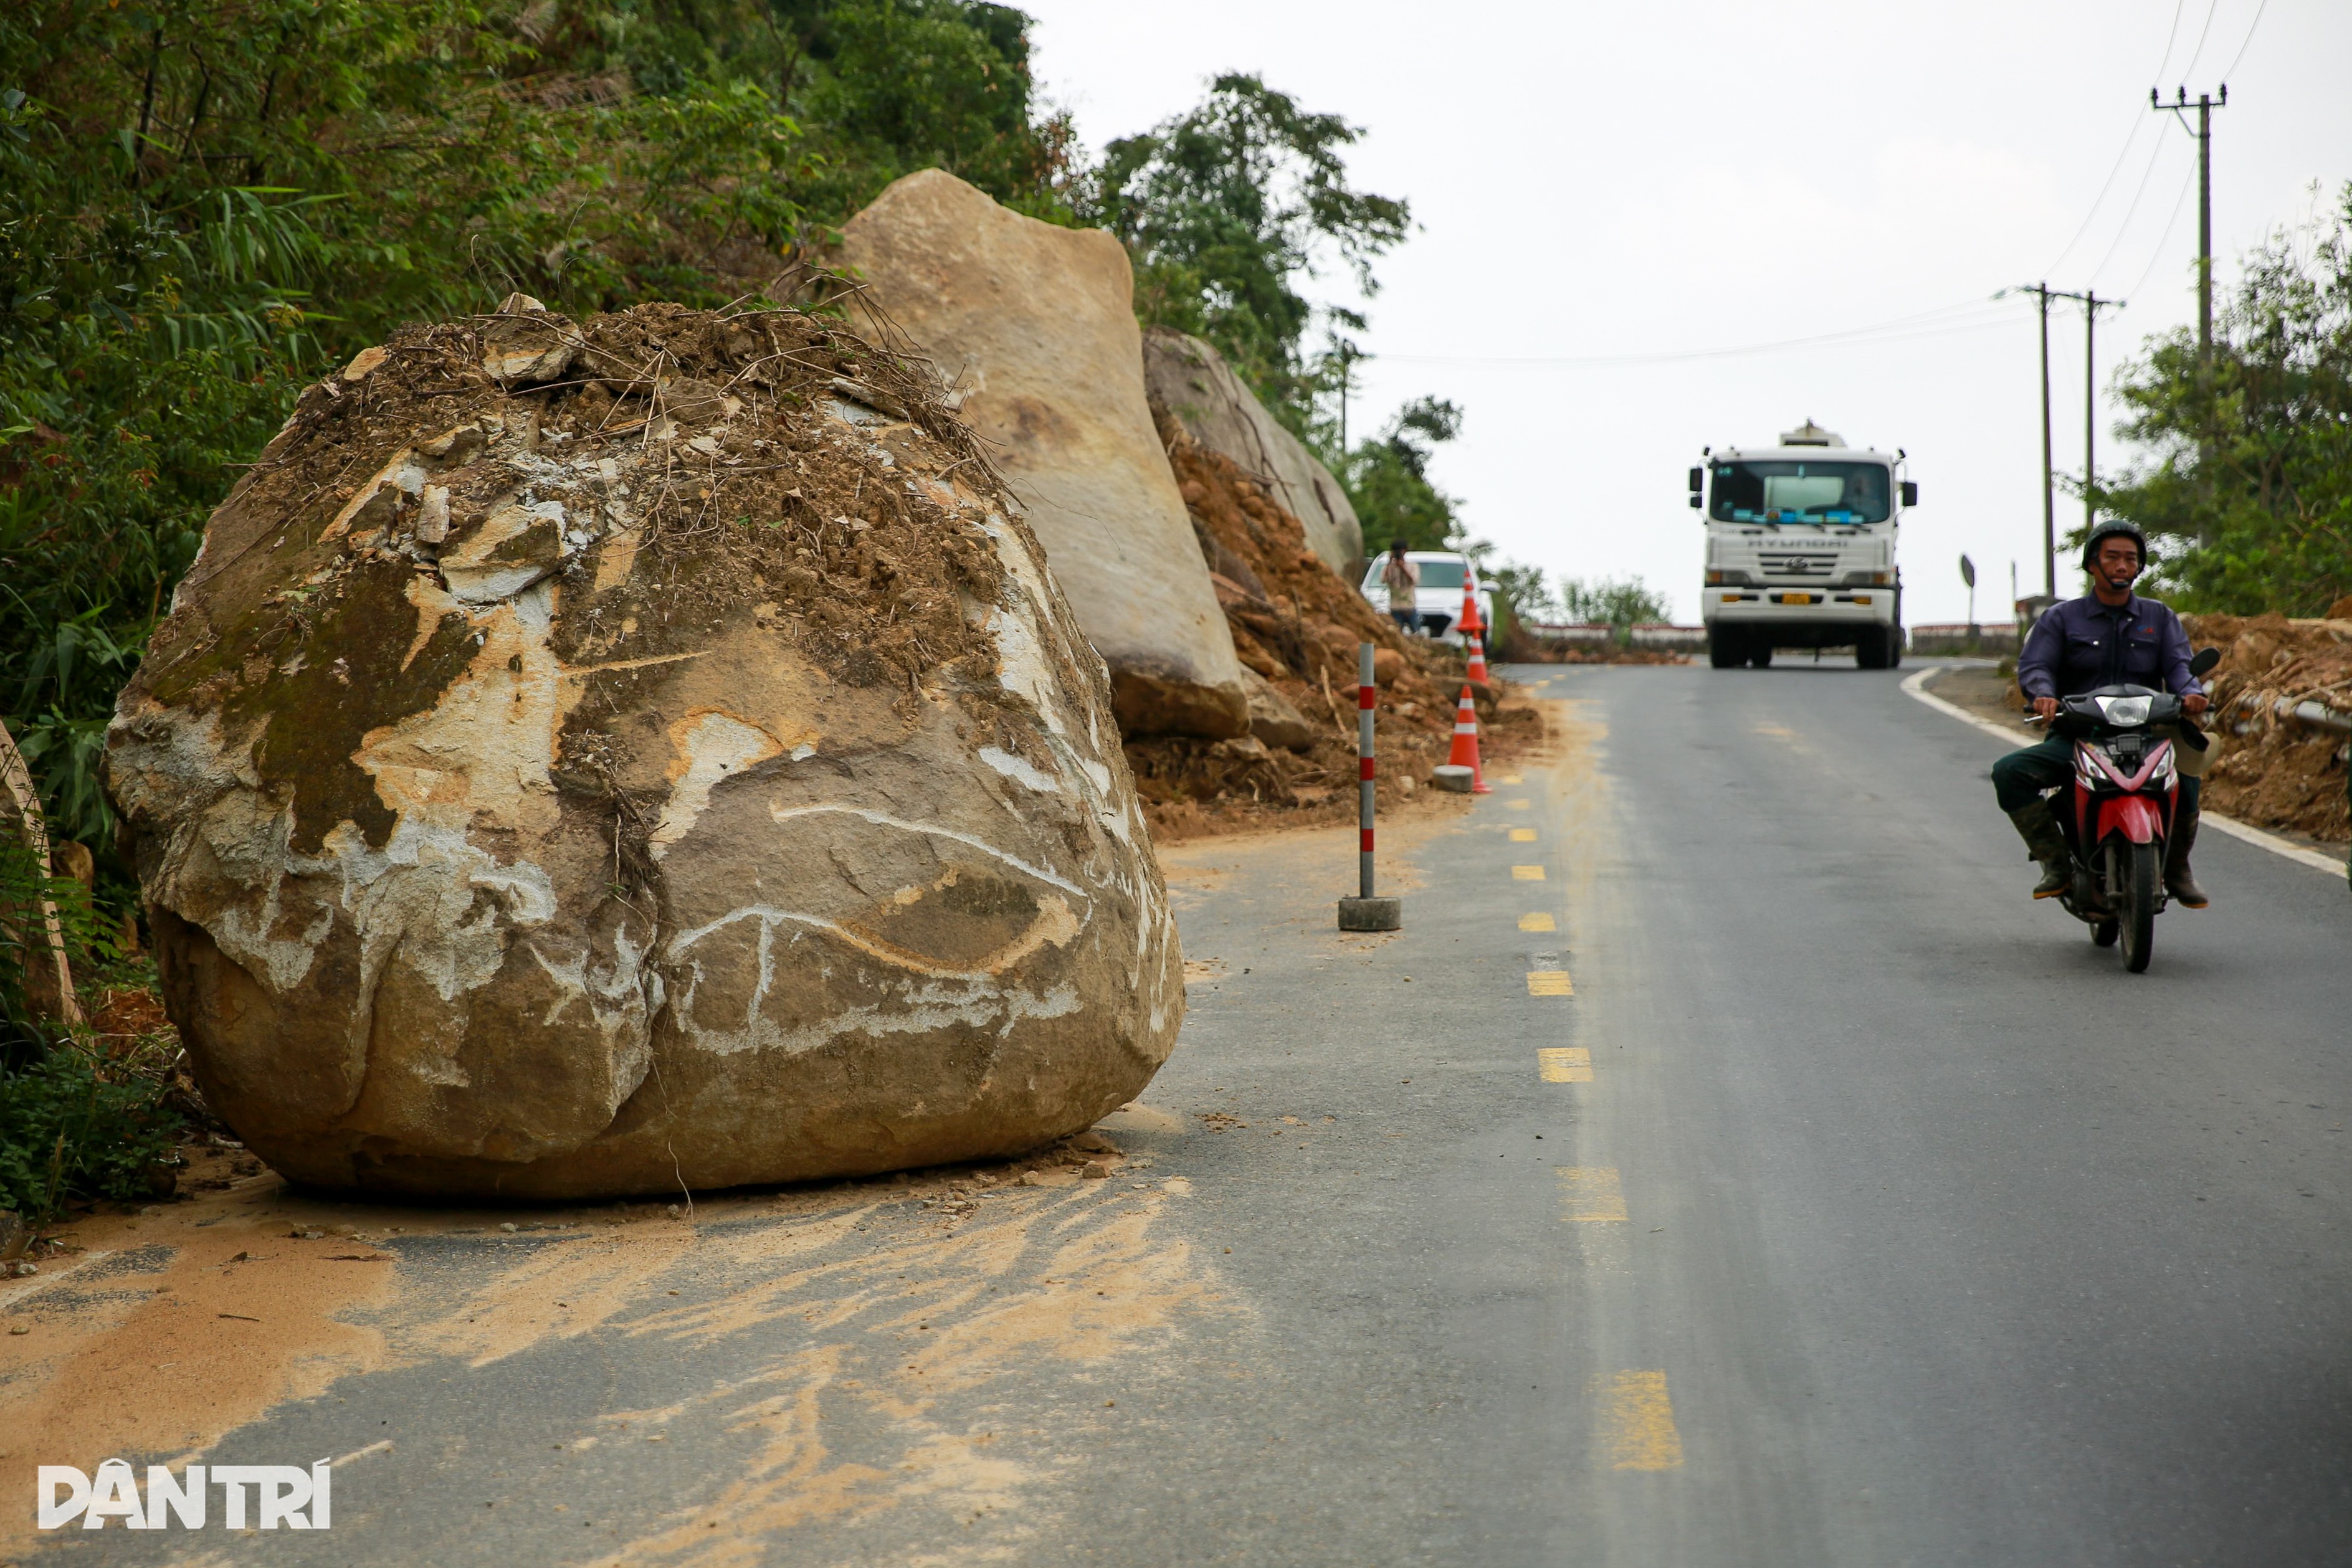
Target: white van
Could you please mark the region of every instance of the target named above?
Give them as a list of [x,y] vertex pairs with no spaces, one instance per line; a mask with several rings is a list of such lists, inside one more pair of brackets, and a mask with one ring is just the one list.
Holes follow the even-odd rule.
[[[1492,593],[1477,574],[1475,563],[1464,554],[1440,551],[1407,551],[1407,558],[1418,570],[1417,612],[1421,621],[1418,628],[1424,635],[1458,642],[1454,629],[1463,609],[1465,582],[1475,587],[1482,622],[1491,633],[1493,623]],[[1360,591],[1372,605],[1384,611],[1393,610],[1381,574],[1388,557],[1384,552],[1372,558]]]

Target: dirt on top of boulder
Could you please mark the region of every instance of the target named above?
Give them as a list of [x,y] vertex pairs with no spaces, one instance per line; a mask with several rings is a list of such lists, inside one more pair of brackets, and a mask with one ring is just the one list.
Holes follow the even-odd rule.
[[[978,526],[891,487],[878,486],[825,434],[819,402],[852,411],[859,423],[900,425],[901,461],[987,504],[1011,509],[983,449],[946,408],[929,366],[877,349],[824,319],[788,309],[720,313],[656,303],[579,324],[516,296],[492,317],[406,329],[309,391],[214,524],[180,599],[199,589],[204,622],[166,622],[151,653],[152,677],[166,697],[236,673],[209,668],[200,653],[245,615],[276,616],[282,626],[270,643],[299,646],[319,605],[334,596],[338,580],[397,547],[386,525],[425,497],[414,528],[422,541],[441,545],[451,518],[523,479],[511,461],[465,462],[493,444],[579,453],[657,448],[659,476],[632,497],[637,549],[669,556],[675,569],[658,575],[657,620],[708,618],[716,603],[777,596],[812,607],[793,622],[806,654],[841,679],[911,688],[919,673],[971,653],[976,638],[960,606],[959,587],[992,600],[998,561]],[[509,537],[471,539],[444,563],[489,587],[562,549],[551,521],[530,520]],[[271,557],[289,546],[320,558],[295,588]],[[465,476],[459,487],[429,496],[425,477],[453,468]]]

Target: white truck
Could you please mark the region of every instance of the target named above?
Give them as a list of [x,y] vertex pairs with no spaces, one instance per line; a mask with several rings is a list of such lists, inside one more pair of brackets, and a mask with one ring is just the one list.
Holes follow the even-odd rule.
[[1885,670],[1899,664],[1904,646],[1896,537],[1902,512],[1917,503],[1916,485],[1901,475],[1906,454],[1848,447],[1842,437],[1808,422],[1767,448],[1702,449],[1706,464],[1689,470],[1690,507],[1705,510],[1706,538],[1702,615],[1713,667],[1767,666],[1776,648],[1854,648],[1859,668]]

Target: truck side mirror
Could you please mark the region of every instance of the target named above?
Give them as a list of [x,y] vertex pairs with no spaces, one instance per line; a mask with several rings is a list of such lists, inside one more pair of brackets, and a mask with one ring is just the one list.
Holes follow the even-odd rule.
[[1900,481],[1900,493],[1901,504],[1906,507],[1916,507],[1918,503],[1918,487],[1916,482],[1908,480]]
[[1691,508],[1697,509],[1702,507],[1704,501],[1700,494],[1693,493],[1688,497],[1688,504]]
[[1704,468],[1696,466],[1688,469],[1688,490],[1695,497],[1702,493],[1704,479]]

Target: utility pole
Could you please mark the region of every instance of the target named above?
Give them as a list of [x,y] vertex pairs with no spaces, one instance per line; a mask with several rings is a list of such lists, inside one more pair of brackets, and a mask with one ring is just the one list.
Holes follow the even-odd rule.
[[2053,445],[2049,332],[2050,300],[2056,296],[2045,282],[1999,291],[1996,299],[2013,292],[2030,292],[2036,297],[2040,328],[2042,433],[2043,479],[2043,547],[2046,596],[2056,598],[2054,537],[2054,473]]
[[2049,313],[2052,300],[2069,299],[2084,304],[2086,322],[2085,394],[2085,446],[2084,488],[2086,529],[2096,520],[2093,489],[2095,478],[2094,457],[2096,414],[2095,340],[2096,312],[2101,308],[2122,308],[2125,301],[2099,298],[2094,291],[2074,292],[2053,289],[2045,282],[2001,289],[1996,298],[2013,293],[2029,293],[2036,296],[2041,330],[2041,377],[2042,428],[2045,595],[2057,598],[2054,527],[2054,491],[2049,340]]
[[[2199,144],[2200,234],[2198,277],[2199,324],[2199,350],[2200,362],[2210,360],[2211,341],[2211,233],[2210,161],[2211,113],[2216,107],[2227,107],[2227,86],[2222,83],[2218,97],[2201,92],[2196,101],[2199,123],[2193,133]],[[2151,87],[2150,102],[2153,111],[2174,113],[2185,129],[2189,103],[2184,86],[2178,86],[2174,104],[2162,104],[2157,89]]]
[[2123,308],[2125,300],[2101,300],[2092,289],[2079,296],[2073,296],[2084,304],[2085,315],[2085,442],[2084,491],[2085,532],[2095,524],[2095,499],[2094,488],[2095,479],[2095,444],[2096,413],[2095,341],[2096,314],[2100,308]]
[[2045,563],[2045,595],[2054,600],[2056,596],[2054,535],[2054,483],[2049,333],[2049,314],[2051,293],[2045,282],[2035,287],[2040,323],[2042,428],[2043,467],[2043,538]]
[[1354,344],[1340,339],[1336,344],[1334,352],[1339,362],[1339,450],[1343,459],[1349,450],[1348,431],[1348,412],[1353,363],[1362,356]]

